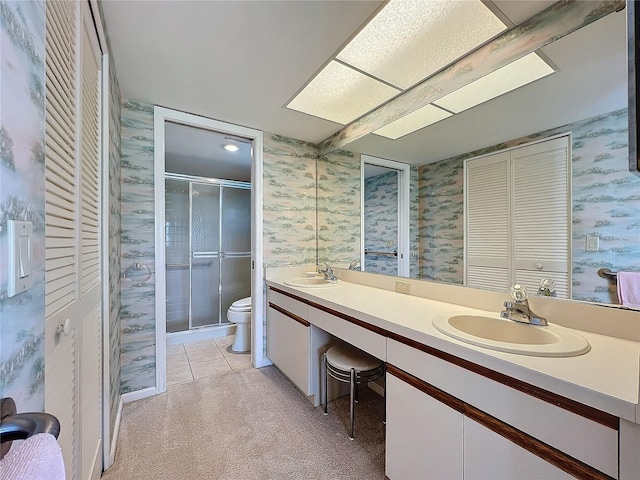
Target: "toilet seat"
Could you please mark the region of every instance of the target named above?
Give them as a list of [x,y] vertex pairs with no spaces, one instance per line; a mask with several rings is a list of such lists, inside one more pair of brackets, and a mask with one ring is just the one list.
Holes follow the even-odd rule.
[[251,311],[251,297],[247,297],[242,299],[237,300],[230,306],[229,310],[239,312],[247,312]]

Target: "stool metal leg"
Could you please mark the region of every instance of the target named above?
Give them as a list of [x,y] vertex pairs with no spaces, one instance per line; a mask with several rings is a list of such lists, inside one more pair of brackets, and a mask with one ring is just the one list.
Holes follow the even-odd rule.
[[356,374],[356,381],[355,392],[355,396],[354,400],[356,404],[359,403],[359,398],[358,377],[357,372]]
[[324,415],[328,415],[328,411],[327,407],[328,401],[328,395],[327,391],[328,387],[328,375],[327,358],[326,351],[323,355],[324,361],[324,390],[323,394],[324,404]]
[[353,440],[354,438],[354,426],[355,394],[357,386],[356,381],[356,374],[355,369],[352,368],[350,374],[350,418],[351,422],[350,439]]

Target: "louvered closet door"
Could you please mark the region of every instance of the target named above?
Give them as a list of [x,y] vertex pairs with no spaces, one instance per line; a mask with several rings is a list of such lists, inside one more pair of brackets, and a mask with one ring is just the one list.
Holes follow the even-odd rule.
[[509,202],[509,191],[508,186],[510,154],[505,152],[469,161],[465,165],[465,201],[464,206],[466,227],[465,232],[465,254],[466,258],[465,285],[479,288],[504,289],[509,283],[509,250],[510,240],[508,206]]
[[99,478],[102,472],[101,437],[102,381],[101,300],[102,288],[100,270],[100,218],[101,214],[100,185],[100,101],[101,77],[100,73],[101,55],[91,16],[87,12],[83,12],[81,51],[81,83],[82,87],[80,153],[80,254],[79,272],[81,297],[79,316],[82,322],[82,348],[80,356],[80,399],[81,479]]
[[570,249],[569,240],[570,236],[569,151],[568,136],[555,139],[523,147],[512,152],[513,198],[513,255],[514,283],[524,284],[532,295],[537,289],[541,278],[552,278],[556,283],[557,297],[570,298]]
[[[46,343],[45,366],[45,408],[61,420],[61,432],[59,443],[63,452],[68,479],[99,478],[101,467],[100,445],[101,391],[101,291],[98,242],[99,208],[99,103],[100,95],[99,54],[89,13],[85,2],[47,1],[46,6],[47,39],[46,46],[46,125],[45,144],[46,262],[45,287]],[[57,326],[66,324],[65,332],[57,333]]]

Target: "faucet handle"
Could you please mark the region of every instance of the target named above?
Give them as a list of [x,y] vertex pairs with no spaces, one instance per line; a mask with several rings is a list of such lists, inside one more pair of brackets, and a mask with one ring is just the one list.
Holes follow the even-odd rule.
[[524,285],[516,284],[515,284],[511,287],[510,291],[512,298],[517,302],[522,302],[526,301],[528,297],[527,292],[527,291]]
[[555,283],[553,279],[547,278],[542,278],[540,281],[538,291],[538,295],[549,296],[556,296]]

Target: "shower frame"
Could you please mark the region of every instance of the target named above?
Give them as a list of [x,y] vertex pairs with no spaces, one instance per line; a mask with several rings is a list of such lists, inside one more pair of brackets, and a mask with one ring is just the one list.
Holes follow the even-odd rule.
[[[165,270],[174,267],[189,267],[189,292],[188,325],[187,329],[174,332],[167,332],[169,344],[184,340],[184,336],[214,328],[232,327],[231,322],[223,322],[222,301],[223,276],[222,262],[223,258],[251,258],[251,251],[246,251],[229,253],[222,250],[223,227],[222,223],[223,207],[223,188],[230,188],[252,190],[251,182],[245,182],[166,172],[164,174],[165,180],[176,180],[188,183],[189,218],[188,231],[188,242],[189,248],[187,264],[173,264],[165,263]],[[193,247],[193,198],[194,184],[207,185],[215,185],[220,187],[218,198],[218,243],[219,247],[218,251],[204,252],[194,252]],[[217,316],[218,321],[213,323],[194,327],[193,322],[193,290],[192,286],[193,272],[193,261],[199,259],[211,259],[219,262],[218,285],[218,294],[219,298]],[[168,277],[165,272],[165,279]]]

